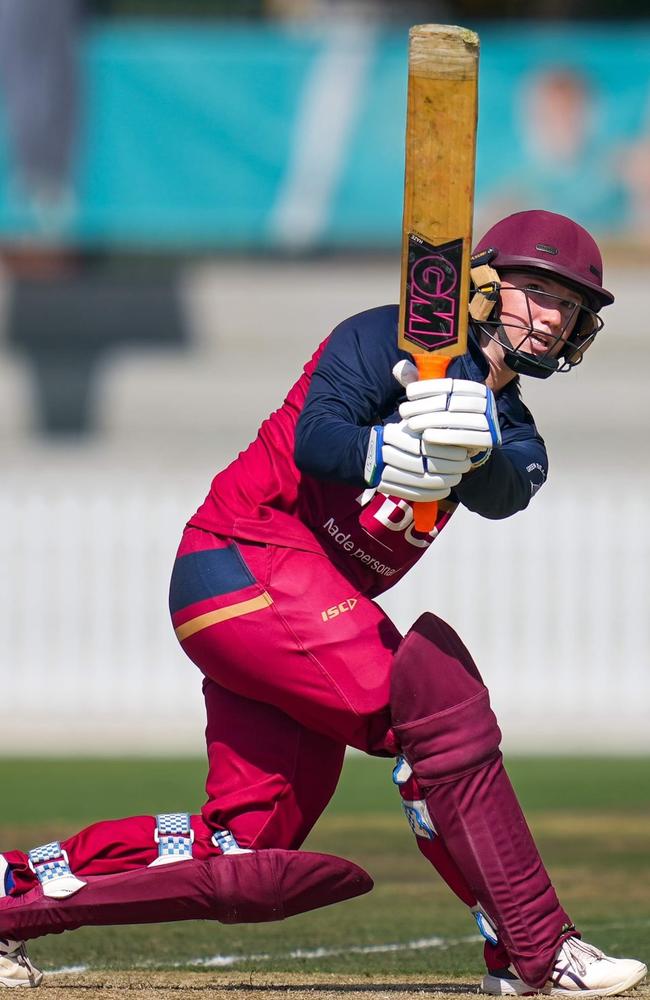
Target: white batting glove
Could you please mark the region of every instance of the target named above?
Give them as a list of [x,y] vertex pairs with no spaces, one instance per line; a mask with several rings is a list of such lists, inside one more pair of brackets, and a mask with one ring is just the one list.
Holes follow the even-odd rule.
[[482,383],[468,380],[447,378],[410,382],[406,387],[407,401],[400,406],[399,411],[409,430],[422,436],[424,443],[460,446],[470,450],[470,456],[475,458],[473,467],[487,460],[492,448],[501,444],[501,435],[493,392]]
[[465,448],[424,442],[420,435],[409,430],[404,420],[398,424],[372,427],[366,462],[365,477],[369,485],[376,486],[379,492],[413,501],[431,502],[445,498],[472,466]]

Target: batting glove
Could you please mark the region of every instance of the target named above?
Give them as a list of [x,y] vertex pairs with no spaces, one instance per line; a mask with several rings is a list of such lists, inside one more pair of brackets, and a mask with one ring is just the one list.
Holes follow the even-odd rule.
[[488,459],[492,448],[501,444],[501,435],[494,393],[482,383],[468,380],[446,378],[411,382],[406,387],[407,401],[399,407],[400,416],[405,420],[410,431],[421,434],[424,443],[459,446],[469,449],[474,468]]
[[365,468],[365,478],[368,485],[377,487],[379,492],[412,501],[437,501],[448,496],[452,488],[460,482],[462,475],[471,468],[471,461],[465,448],[441,444],[424,442],[421,435],[409,430],[404,420],[400,423],[372,427]]

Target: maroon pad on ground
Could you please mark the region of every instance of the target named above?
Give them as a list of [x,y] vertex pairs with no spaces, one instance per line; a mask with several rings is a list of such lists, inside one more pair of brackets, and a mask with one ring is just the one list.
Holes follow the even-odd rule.
[[86,886],[66,899],[52,899],[44,896],[40,886],[21,896],[0,899],[0,937],[25,940],[86,926],[115,925],[164,922],[198,919],[213,920],[228,924],[273,921],[360,895],[372,889],[372,879],[363,869],[345,859],[318,853],[272,849],[245,854],[218,857],[202,861],[191,860],[114,875],[88,877]]

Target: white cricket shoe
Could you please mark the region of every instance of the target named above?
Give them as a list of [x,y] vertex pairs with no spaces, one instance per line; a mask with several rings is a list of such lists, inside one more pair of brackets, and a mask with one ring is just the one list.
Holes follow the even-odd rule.
[[0,938],[0,987],[38,987],[43,979],[43,974],[33,966],[27,955],[24,943]]
[[618,995],[638,985],[647,973],[647,966],[635,960],[611,958],[595,947],[582,941],[578,938],[573,937],[566,940],[560,948],[549,980],[540,991],[523,982],[512,969],[502,970],[486,975],[480,984],[483,992],[493,995],[506,995],[525,996],[541,993],[554,996],[571,996],[592,997]]

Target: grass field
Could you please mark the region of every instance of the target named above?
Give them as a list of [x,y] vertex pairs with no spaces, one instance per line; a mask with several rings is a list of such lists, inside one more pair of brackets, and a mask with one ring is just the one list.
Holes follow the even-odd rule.
[[[436,983],[441,991],[459,993],[481,977],[481,944],[465,908],[450,895],[415,849],[391,783],[389,761],[350,757],[337,794],[305,847],[340,854],[361,864],[375,877],[375,890],[368,896],[277,924],[232,927],[203,923],[84,930],[35,942],[29,952],[45,970],[79,969],[75,972],[50,978],[50,986],[71,995],[77,984],[89,998],[90,978],[105,1000],[114,991],[141,991],[147,983],[157,997],[189,993],[204,985],[232,996],[242,985],[287,993],[353,994],[359,990],[367,997],[375,984],[379,995],[413,994]],[[613,953],[650,960],[650,759],[548,759],[514,759],[508,767],[563,903],[589,940]],[[195,760],[15,761],[0,761],[0,779],[5,807],[0,825],[0,846],[27,848],[67,834],[101,817],[196,808],[202,799],[203,763]]]

